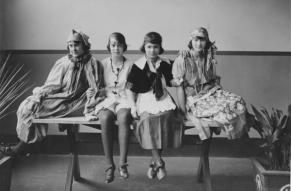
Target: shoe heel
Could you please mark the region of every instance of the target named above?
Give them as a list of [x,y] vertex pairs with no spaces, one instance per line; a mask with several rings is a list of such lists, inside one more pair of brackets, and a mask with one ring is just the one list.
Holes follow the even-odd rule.
[[118,167],[119,175],[120,178],[125,179],[129,178],[128,168],[127,170],[127,168],[128,164],[124,164],[122,165],[121,165]]
[[165,162],[163,161],[161,161],[157,163],[157,170],[156,175],[158,179],[159,180],[160,180],[167,176],[166,168],[165,167]]
[[113,182],[114,178],[115,166],[113,165],[111,166],[105,170],[105,183],[108,183],[106,184]]
[[155,162],[152,162],[149,167],[149,168],[147,172],[147,177],[150,179],[154,179],[156,176],[156,172],[155,168],[156,170],[156,166]]

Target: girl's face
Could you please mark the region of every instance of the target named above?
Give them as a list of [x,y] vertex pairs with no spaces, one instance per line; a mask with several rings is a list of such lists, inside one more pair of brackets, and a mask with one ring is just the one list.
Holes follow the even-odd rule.
[[145,49],[145,53],[148,59],[149,58],[157,58],[159,56],[160,50],[160,45],[158,44],[154,44],[149,42],[147,43],[146,43],[144,47]]
[[115,38],[110,38],[110,51],[112,56],[122,56],[124,52],[124,50],[123,45],[118,42]]
[[68,46],[70,54],[74,57],[75,57],[75,58],[80,56],[84,54],[85,51],[83,46],[82,42],[76,41],[70,41],[69,43],[68,41]]
[[194,51],[200,52],[204,50],[206,47],[206,39],[202,37],[194,37],[191,42],[192,42],[192,46]]

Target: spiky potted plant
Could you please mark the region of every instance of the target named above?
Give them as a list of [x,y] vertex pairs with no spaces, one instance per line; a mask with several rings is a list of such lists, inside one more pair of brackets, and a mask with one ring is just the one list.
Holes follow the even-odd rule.
[[290,190],[290,161],[291,123],[291,105],[288,106],[288,112],[289,113],[285,114],[280,110],[272,108],[272,110],[270,111],[263,107],[260,109],[258,109],[252,105],[253,116],[254,118],[253,128],[260,134],[262,143],[260,147],[262,150],[262,156],[257,157],[252,159],[254,170],[254,176],[256,184],[257,191],[285,191]]
[[[29,72],[23,73],[23,66],[14,66],[7,64],[11,56],[10,52],[5,54],[3,54],[3,58],[0,63],[0,119],[4,118],[7,114],[11,112],[11,107],[16,100],[31,87],[27,87],[27,77]],[[0,186],[1,190],[5,191],[10,189],[12,171],[11,168],[12,164],[12,160],[9,156],[4,156],[0,151]]]

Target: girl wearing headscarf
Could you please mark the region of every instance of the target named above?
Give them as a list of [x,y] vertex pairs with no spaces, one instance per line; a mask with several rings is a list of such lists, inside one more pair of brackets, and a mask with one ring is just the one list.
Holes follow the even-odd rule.
[[141,117],[136,126],[135,133],[140,145],[145,149],[149,149],[152,153],[152,157],[147,174],[148,178],[152,179],[157,177],[159,180],[166,176],[166,172],[165,163],[161,156],[162,150],[163,148],[172,147],[179,147],[181,143],[182,127],[181,122],[175,116],[175,112],[176,106],[166,89],[166,86],[170,86],[173,78],[171,71],[171,65],[168,59],[158,56],[164,52],[162,45],[162,39],[161,35],[155,32],[150,32],[145,35],[143,45],[141,46],[141,50],[145,55],[134,63],[127,79],[128,96],[131,106],[131,112],[133,117]]
[[208,31],[202,27],[192,30],[188,47],[189,49],[181,52],[174,62],[172,71],[174,78],[173,85],[178,86],[178,94],[179,104],[189,120],[193,122],[198,131],[201,140],[208,139],[211,135],[210,127],[215,127],[215,132],[219,133],[221,129],[224,130],[228,138],[232,139],[240,137],[247,130],[246,125],[246,108],[244,100],[239,96],[227,91],[223,90],[220,84],[220,78],[216,73],[216,66],[217,62],[215,58],[217,47],[209,39]]
[[[67,116],[73,113],[76,115],[82,115],[85,103],[90,106],[90,102],[98,100],[100,92],[99,91],[103,85],[103,75],[101,63],[92,56],[90,52],[90,48],[89,37],[81,31],[72,30],[67,41],[67,47],[69,54],[57,60],[50,72],[44,85],[33,89],[33,94],[24,100],[20,105],[17,112],[17,125],[16,129],[18,137],[20,141],[16,146],[4,149],[4,154],[11,155],[16,155],[28,144],[43,140],[47,133],[47,124],[32,124],[32,119],[37,118],[45,118],[62,117]],[[96,92],[92,99],[86,101],[86,91],[89,87],[94,88]]]

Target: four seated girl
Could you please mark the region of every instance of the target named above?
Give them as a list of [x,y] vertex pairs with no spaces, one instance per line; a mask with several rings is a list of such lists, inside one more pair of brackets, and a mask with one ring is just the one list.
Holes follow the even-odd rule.
[[[139,119],[134,130],[137,138],[142,148],[151,150],[152,156],[147,174],[148,178],[152,179],[156,177],[160,180],[166,176],[165,162],[161,156],[163,148],[172,147],[178,148],[181,144],[183,122],[177,118],[175,111],[177,107],[167,90],[165,86],[177,86],[178,98],[178,103],[187,118],[193,122],[197,128],[201,139],[208,139],[211,135],[210,126],[225,130],[229,138],[236,138],[242,135],[246,129],[245,115],[246,111],[245,103],[241,97],[222,89],[219,83],[219,78],[216,74],[215,66],[216,62],[215,57],[216,46],[209,39],[207,30],[201,27],[191,32],[191,39],[188,45],[189,50],[182,51],[173,64],[173,69],[169,59],[160,56],[163,52],[161,35],[155,32],[150,32],[145,35],[141,50],[145,54],[133,64],[122,55],[127,49],[125,38],[121,33],[112,33],[109,37],[107,48],[111,56],[103,60],[101,65],[96,59],[92,57],[89,51],[90,47],[87,36],[83,33],[74,30],[70,36],[68,42],[69,55],[62,58],[55,65],[45,85],[33,91],[33,95],[25,100],[19,108],[17,129],[18,135],[21,141],[14,150],[7,152],[9,156],[17,152],[22,145],[42,139],[46,133],[46,127],[31,128],[31,118],[36,117],[44,117],[65,116],[84,105],[85,91],[87,96],[87,102],[84,113],[88,120],[100,120],[102,132],[102,140],[107,166],[105,172],[105,182],[110,184],[114,179],[115,165],[113,159],[113,132],[116,119],[118,123],[118,135],[120,154],[118,170],[121,178],[129,178],[127,158],[129,131],[132,118]],[[68,110],[58,107],[65,105]]]

